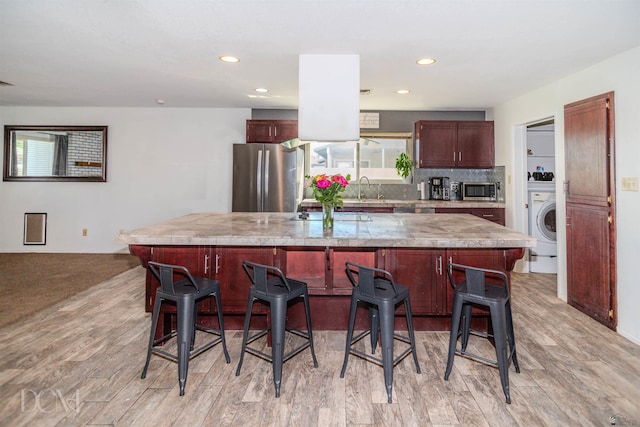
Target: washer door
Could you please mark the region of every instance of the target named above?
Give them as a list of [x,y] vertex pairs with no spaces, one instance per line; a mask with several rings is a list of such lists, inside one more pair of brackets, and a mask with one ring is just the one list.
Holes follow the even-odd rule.
[[551,202],[543,203],[541,206],[536,219],[536,225],[541,235],[548,239],[549,241],[556,242],[556,205],[555,201],[549,201]]

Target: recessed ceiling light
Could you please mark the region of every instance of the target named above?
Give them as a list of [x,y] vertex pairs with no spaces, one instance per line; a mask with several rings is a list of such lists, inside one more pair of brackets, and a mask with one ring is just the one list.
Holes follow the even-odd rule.
[[268,91],[268,89],[264,88],[258,88],[254,89],[256,91],[254,92],[263,93],[267,93]]
[[437,61],[433,58],[421,58],[417,60],[416,63],[420,65],[429,65],[434,63]]
[[240,62],[239,58],[232,56],[224,55],[226,56],[220,56],[219,59],[224,62],[229,63],[235,63]]
[[156,103],[160,105],[164,105],[165,104],[165,100],[163,99],[158,98],[157,100],[156,98]]
[[401,89],[396,91],[398,92],[396,93],[401,94],[406,94],[410,93],[410,90],[406,89]]

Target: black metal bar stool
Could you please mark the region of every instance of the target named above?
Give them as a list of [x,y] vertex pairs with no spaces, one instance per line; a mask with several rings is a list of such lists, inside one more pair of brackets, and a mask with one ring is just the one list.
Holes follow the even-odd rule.
[[[353,286],[349,322],[347,333],[345,355],[340,377],[343,378],[346,370],[349,354],[353,354],[383,367],[385,385],[389,404],[392,402],[393,367],[410,353],[412,353],[417,373],[421,373],[417,357],[408,287],[395,283],[391,274],[384,270],[368,267],[346,262],[346,272]],[[358,301],[363,301],[369,305],[370,329],[363,331],[354,337],[353,332],[355,321]],[[378,358],[352,347],[357,342],[369,334],[371,339],[372,354],[375,354],[379,331],[381,336],[382,357]],[[394,332],[395,313],[396,305],[404,303],[407,325],[408,337]],[[394,338],[410,346],[394,358]]]
[[[281,270],[272,266],[263,265],[243,260],[243,266],[252,283],[250,288],[244,328],[241,353],[235,376],[240,375],[245,351],[272,363],[276,398],[280,396],[283,363],[299,353],[309,347],[313,359],[314,367],[318,367],[313,341],[308,292],[306,283],[285,277]],[[269,304],[271,325],[267,328],[248,336],[253,304],[257,299]],[[286,327],[286,314],[288,302],[297,298],[302,298],[304,303],[307,327],[307,332],[294,328]],[[272,333],[272,354],[270,355],[248,345],[254,341],[266,335],[270,329]],[[284,350],[285,332],[289,332],[305,339],[304,342],[285,354]]]
[[[145,379],[152,353],[161,356],[178,363],[178,371],[180,392],[183,397],[187,376],[189,360],[218,344],[222,343],[224,355],[227,363],[230,363],[224,333],[224,328],[219,281],[198,277],[193,277],[186,267],[166,264],[150,261],[147,266],[160,282],[156,295],[146,362],[140,378]],[[154,341],[154,337],[156,330],[161,306],[164,301],[171,301],[176,304],[177,314],[177,329]],[[208,328],[197,324],[197,303],[204,298],[214,297],[216,301],[219,329]],[[171,338],[177,336],[177,354],[174,355],[155,346]],[[194,350],[196,329],[217,337]],[[173,279],[178,276],[178,280]]]
[[[510,300],[508,277],[504,272],[478,268],[452,263],[448,267],[448,274],[450,282],[454,289],[454,297],[447,365],[444,378],[447,381],[452,369],[455,355],[457,354],[498,368],[503,389],[507,404],[511,402],[510,396],[508,372],[509,365],[512,361],[516,371],[520,372],[517,358]],[[492,339],[495,347],[497,362],[466,351],[470,334]],[[473,305],[483,306],[489,309],[493,334],[470,329]],[[457,339],[461,337],[461,347],[457,348]],[[454,276],[461,277],[457,283]]]

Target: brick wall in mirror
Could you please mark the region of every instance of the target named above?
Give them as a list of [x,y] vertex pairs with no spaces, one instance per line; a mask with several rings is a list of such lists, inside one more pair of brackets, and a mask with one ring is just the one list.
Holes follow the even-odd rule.
[[3,181],[70,181],[107,182],[107,126],[18,126],[4,125],[4,166]]

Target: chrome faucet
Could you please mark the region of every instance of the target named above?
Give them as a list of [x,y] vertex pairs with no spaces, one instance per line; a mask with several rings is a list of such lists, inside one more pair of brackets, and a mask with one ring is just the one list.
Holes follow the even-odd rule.
[[358,180],[358,200],[361,200],[362,196],[361,188],[361,184],[363,179],[366,179],[368,188],[370,187],[370,182],[368,178],[369,177],[363,176]]

